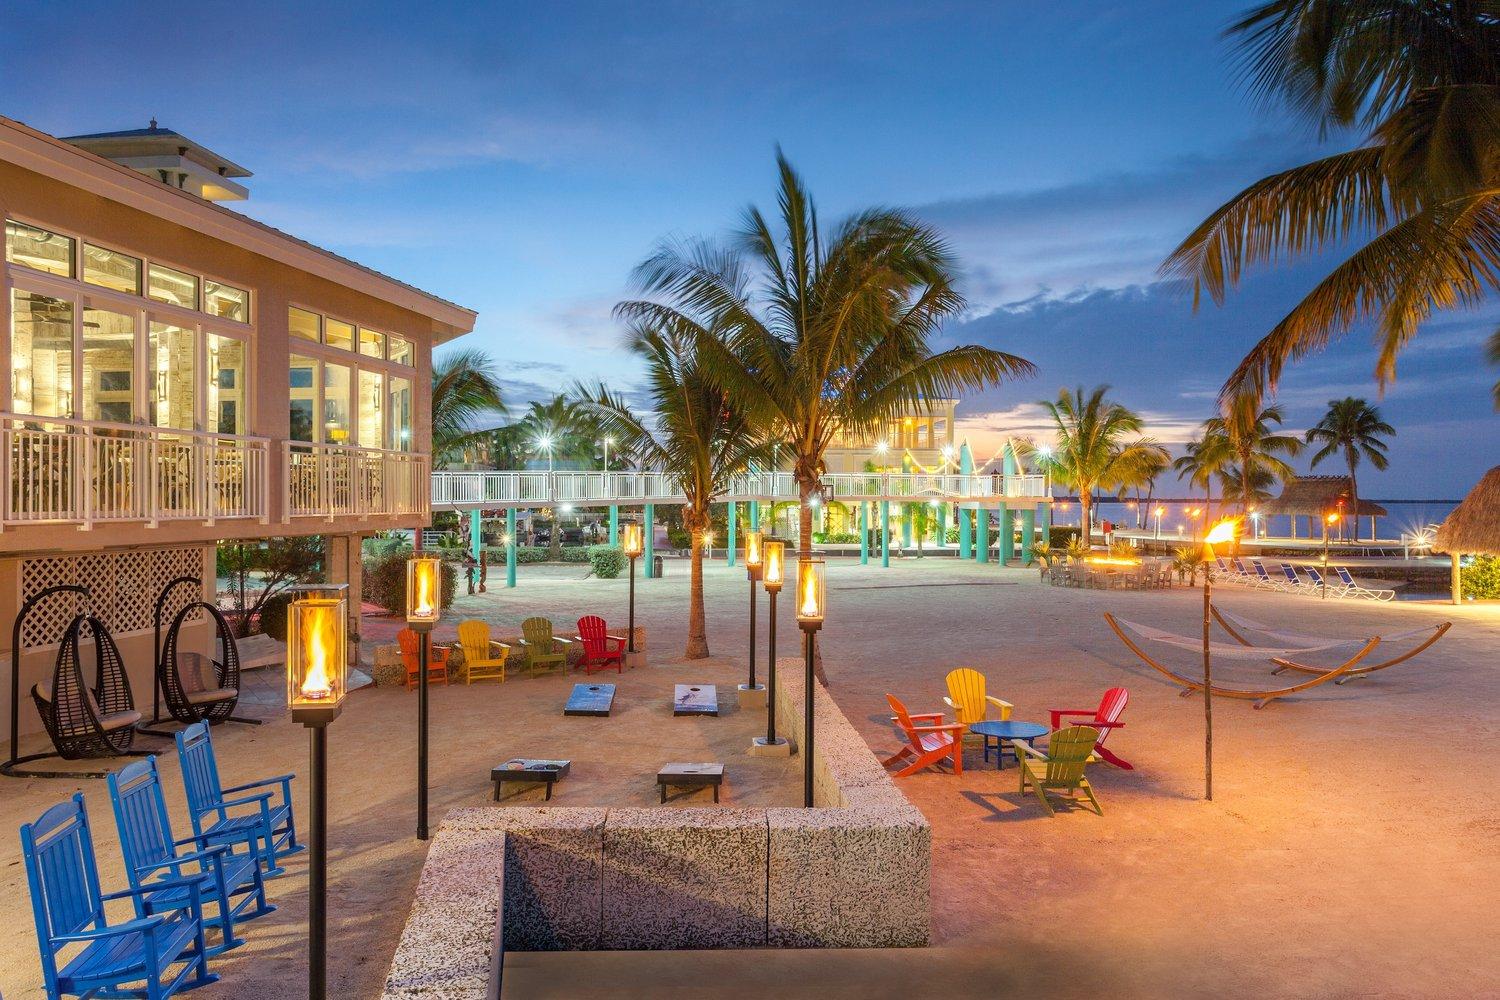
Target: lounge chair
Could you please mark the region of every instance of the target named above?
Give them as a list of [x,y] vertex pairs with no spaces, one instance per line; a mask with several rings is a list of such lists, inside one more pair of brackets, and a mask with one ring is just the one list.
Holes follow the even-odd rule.
[[1020,792],[1025,793],[1029,784],[1050,817],[1056,814],[1047,797],[1047,791],[1066,791],[1071,799],[1081,790],[1101,817],[1102,808],[1084,773],[1086,764],[1094,750],[1099,731],[1089,726],[1073,726],[1052,733],[1046,751],[1038,750],[1020,741],[1014,744],[1020,755]]
[[1346,596],[1345,589],[1340,585],[1331,586],[1325,577],[1316,567],[1308,566],[1305,571],[1312,582],[1312,586],[1320,592],[1327,591],[1336,597]]
[[602,617],[590,615],[577,620],[579,638],[584,654],[576,666],[582,666],[587,674],[604,671],[612,667],[619,673],[623,673],[626,643],[626,637],[608,634],[606,621]]
[[1050,710],[1050,727],[1053,732],[1061,730],[1061,720],[1066,716],[1083,717],[1090,720],[1085,724],[1099,731],[1093,753],[1098,757],[1124,770],[1133,770],[1133,765],[1125,761],[1103,746],[1111,730],[1124,727],[1124,723],[1119,720],[1129,700],[1128,689],[1121,687],[1114,687],[1105,692],[1097,709],[1091,710]]
[[1237,557],[1232,560],[1236,575],[1233,582],[1247,586],[1258,586],[1259,582],[1255,574],[1245,566],[1243,559]]
[[1279,566],[1287,581],[1283,588],[1292,593],[1309,594],[1316,597],[1318,588],[1313,584],[1304,582],[1296,567],[1288,563],[1282,562]]
[[476,679],[497,678],[503,683],[505,679],[510,646],[491,639],[489,624],[479,620],[465,620],[458,625],[459,646],[463,653],[466,684],[471,684]]
[[949,694],[943,698],[945,702],[954,712],[956,722],[967,726],[986,720],[990,707],[994,708],[1000,721],[1009,720],[1013,709],[1012,704],[987,694],[985,676],[970,668],[959,668],[947,674],[946,683]]
[[1275,579],[1258,559],[1252,559],[1251,563],[1256,574],[1256,585],[1262,588],[1285,592],[1287,588],[1284,584]]
[[[195,723],[176,735],[177,754],[195,839],[200,846],[245,844],[265,861],[267,878],[285,874],[279,859],[306,849],[296,838],[290,783],[295,776],[290,773],[226,788],[222,787],[209,728],[205,723]],[[275,793],[259,789],[279,786],[279,802],[274,802]]]
[[1393,600],[1395,596],[1395,590],[1375,589],[1365,588],[1356,581],[1345,566],[1333,566],[1334,571],[1345,586],[1347,596],[1384,602]]
[[449,648],[432,645],[430,634],[423,635],[408,627],[400,630],[397,637],[406,672],[405,686],[408,691],[415,689],[420,681],[420,649],[423,642],[428,643],[428,683],[448,684],[448,662]]
[[523,638],[519,641],[526,654],[528,671],[534,678],[539,667],[548,670],[564,670],[567,662],[567,648],[571,641],[554,635],[553,624],[548,618],[533,617],[524,620],[522,624]]
[[907,744],[881,763],[886,766],[910,760],[908,765],[896,773],[895,777],[905,777],[946,760],[951,763],[955,775],[962,774],[962,736],[967,727],[961,723],[942,724],[943,713],[910,714],[902,702],[893,695],[887,694],[888,703],[895,714],[893,718]]

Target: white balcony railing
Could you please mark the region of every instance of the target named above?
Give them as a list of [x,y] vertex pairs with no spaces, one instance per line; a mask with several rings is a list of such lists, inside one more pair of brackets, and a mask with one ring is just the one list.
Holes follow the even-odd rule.
[[381,515],[425,515],[430,509],[427,455],[339,445],[284,443],[283,466],[287,500],[284,518],[318,516],[331,520],[339,517]]
[[0,492],[0,522],[6,525],[73,523],[85,528],[114,522],[212,521],[233,518],[266,518],[268,514],[267,462],[269,442],[265,439],[126,424],[10,414],[0,414]]

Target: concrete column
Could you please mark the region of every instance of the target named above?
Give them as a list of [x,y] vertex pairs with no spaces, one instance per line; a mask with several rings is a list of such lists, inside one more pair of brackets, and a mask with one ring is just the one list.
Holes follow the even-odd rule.
[[988,509],[979,507],[976,511],[976,562],[986,564],[989,560],[989,536],[990,514]]
[[619,523],[619,509],[618,505],[610,505],[609,510],[608,533],[608,544],[616,547],[619,543],[618,533]]
[[883,499],[880,503],[881,560],[882,567],[890,567],[890,551],[889,538],[890,526],[889,501]]
[[948,504],[944,503],[939,503],[937,510],[937,543],[940,545],[946,545],[946,533],[948,509]]
[[901,521],[902,527],[902,545],[904,549],[909,549],[913,543],[914,502],[908,502],[903,505]]
[[1035,508],[1026,508],[1021,511],[1022,524],[1021,531],[1021,546],[1022,550],[1021,561],[1024,566],[1029,566],[1033,564],[1034,558],[1032,551],[1035,535]]
[[643,540],[643,554],[645,566],[644,578],[654,578],[654,504],[645,504],[644,509]]
[[[959,522],[959,556],[963,559],[968,559],[972,557],[972,517],[971,512],[960,507],[956,509]],[[968,476],[973,474],[973,462],[972,453],[967,441],[960,446],[959,457],[959,475]]]
[[737,503],[732,501],[727,503],[726,558],[726,565],[733,568],[736,564],[737,524]]
[[1013,558],[1014,536],[1014,526],[1013,513],[1007,503],[1001,503],[998,514],[998,561],[1001,566],[1008,566]]
[[470,551],[473,558],[476,562],[479,560],[482,549],[481,524],[481,511],[477,508],[470,511]]
[[326,576],[330,584],[348,584],[347,594],[349,614],[353,619],[351,633],[348,643],[348,657],[351,664],[360,663],[359,612],[362,602],[362,536],[358,534],[325,535],[324,555]]
[[1049,504],[1037,505],[1036,512],[1036,533],[1040,535],[1041,539],[1050,542],[1051,508]]
[[753,531],[759,530],[760,518],[759,501],[749,501],[749,528]]
[[869,558],[870,502],[861,500],[859,512],[860,560],[861,565],[868,565]]
[[516,508],[512,507],[507,509],[507,533],[510,540],[506,552],[506,588],[516,588],[517,575],[518,521]]

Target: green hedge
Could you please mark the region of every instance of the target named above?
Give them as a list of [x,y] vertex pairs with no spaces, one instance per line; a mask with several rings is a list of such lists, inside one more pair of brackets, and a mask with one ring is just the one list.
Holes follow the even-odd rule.
[[[537,547],[519,546],[517,550],[517,564],[545,563],[550,560],[550,550],[546,547]],[[587,546],[562,546],[561,551],[561,562],[566,563],[586,563],[590,561]],[[499,546],[486,548],[487,560],[490,566],[504,565],[507,557],[507,546]]]
[[[406,573],[407,553],[395,552],[365,560],[363,564],[363,598],[394,614],[404,614],[406,597]],[[455,595],[457,583],[457,573],[454,563],[444,560],[441,564],[441,603],[443,608],[449,607]],[[357,614],[357,609],[351,609],[351,614]]]
[[597,545],[588,548],[587,554],[595,576],[600,578],[609,579],[617,578],[624,570],[627,564],[627,559],[621,546]]
[[1066,549],[1070,542],[1081,537],[1081,527],[1049,525],[1048,543],[1055,550]]
[[1490,556],[1476,556],[1470,565],[1460,567],[1460,583],[1462,598],[1479,600],[1490,599],[1500,599],[1500,557]]

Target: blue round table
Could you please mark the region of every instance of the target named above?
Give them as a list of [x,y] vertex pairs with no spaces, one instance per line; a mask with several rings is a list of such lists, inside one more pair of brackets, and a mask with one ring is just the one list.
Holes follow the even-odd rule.
[[[1021,721],[983,721],[969,726],[969,731],[981,735],[984,749],[984,760],[988,762],[992,739],[994,743],[997,765],[997,769],[1003,768],[1004,742],[1024,741],[1031,747],[1035,738],[1048,734],[1049,728],[1039,724]],[[1013,748],[1011,754],[1019,759],[1018,755]]]

